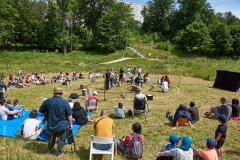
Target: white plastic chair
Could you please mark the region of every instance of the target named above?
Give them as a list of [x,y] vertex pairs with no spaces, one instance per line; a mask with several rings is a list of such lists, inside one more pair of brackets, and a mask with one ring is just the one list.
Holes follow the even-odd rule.
[[87,99],[86,102],[86,109],[89,113],[89,109],[96,109],[96,112],[98,112],[97,99]]
[[[90,147],[90,155],[89,160],[92,160],[93,158],[93,154],[107,154],[111,155],[110,158],[110,160],[113,160],[114,158],[114,137],[101,137],[93,136],[92,134],[92,139]],[[106,144],[112,144],[112,147],[108,150],[100,150],[96,149],[93,145],[93,143]]]

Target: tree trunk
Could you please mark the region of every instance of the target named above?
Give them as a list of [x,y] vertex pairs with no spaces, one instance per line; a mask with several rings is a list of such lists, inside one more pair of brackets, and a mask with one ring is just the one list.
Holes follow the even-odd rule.
[[[66,23],[65,19],[66,19],[65,15],[66,11],[65,12],[66,7],[65,9],[65,4],[63,1],[61,7],[62,12],[61,17],[62,15],[62,37],[64,40],[65,36],[65,23]],[[67,53],[67,46],[64,41],[63,46],[63,54],[66,55]]]

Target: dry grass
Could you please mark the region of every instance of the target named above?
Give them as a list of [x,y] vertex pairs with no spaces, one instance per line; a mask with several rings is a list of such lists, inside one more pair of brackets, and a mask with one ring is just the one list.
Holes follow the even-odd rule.
[[[144,119],[141,115],[137,115],[133,118],[128,116],[124,119],[114,119],[115,127],[115,135],[117,139],[131,132],[131,125],[136,122],[138,122],[142,125],[143,133],[145,137],[144,157],[143,160],[153,160],[158,153],[160,148],[164,147],[168,142],[168,137],[173,133],[181,136],[190,135],[193,139],[193,147],[196,149],[205,149],[205,140],[207,137],[214,138],[215,130],[218,124],[218,121],[214,119],[214,116],[207,118],[203,116],[204,112],[208,111],[210,107],[218,104],[220,97],[225,96],[230,102],[232,98],[239,97],[239,92],[230,92],[213,88],[212,89],[213,82],[195,78],[170,75],[171,83],[171,88],[168,93],[159,92],[159,86],[153,83],[157,77],[162,75],[150,75],[152,83],[143,85],[143,93],[147,94],[151,94],[155,97],[153,101],[148,101],[148,104],[151,110],[148,114],[148,118]],[[46,142],[37,141],[30,143],[18,139],[6,138],[6,146],[1,145],[0,148],[1,159],[75,159],[87,160],[89,157],[89,148],[91,135],[93,134],[93,129],[91,125],[88,125],[81,128],[76,135],[77,152],[72,153],[69,145],[64,146],[66,153],[63,157],[58,158],[54,155],[46,155],[45,152],[47,146]],[[97,90],[101,101],[99,104],[99,110],[104,109],[108,110],[111,118],[113,118],[113,106],[122,101],[127,110],[131,108],[132,104],[133,93],[129,84],[124,83],[122,87],[117,87],[106,92],[106,97],[107,101],[104,101],[103,79],[99,78],[94,84],[87,79],[80,80],[75,82],[71,82],[69,88],[63,87],[64,93],[63,98],[67,99],[71,92],[75,92],[81,95],[80,84],[86,85],[93,90]],[[52,96],[52,91],[54,86],[61,86],[61,83],[56,83],[43,86],[32,86],[20,89],[16,88],[11,89],[4,94],[8,95],[7,99],[19,99],[20,103],[25,105],[27,109],[39,109],[42,102],[43,98]],[[178,106],[182,103],[187,105],[193,100],[199,108],[201,117],[200,123],[194,125],[197,128],[191,128],[188,126],[181,127],[176,130],[172,130],[172,127],[165,116],[166,111],[168,110],[173,113]],[[226,142],[223,147],[225,152],[221,160],[238,160],[240,155],[239,134],[239,121],[227,121],[228,129]],[[114,158],[117,160],[122,160],[126,159],[120,152],[119,155]],[[95,156],[95,160],[108,159],[108,156]],[[83,105],[85,104],[85,99],[81,97],[73,102],[78,101]],[[124,93],[126,94],[126,98],[124,101],[119,94]],[[97,118],[99,113],[97,114],[93,113],[92,118]],[[0,139],[2,142],[5,138],[1,137]],[[47,77],[51,77],[49,74]]]

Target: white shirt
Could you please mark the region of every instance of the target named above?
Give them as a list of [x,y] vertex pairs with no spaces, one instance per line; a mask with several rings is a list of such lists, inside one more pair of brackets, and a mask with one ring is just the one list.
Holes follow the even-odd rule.
[[173,160],[193,160],[193,150],[191,148],[187,151],[185,151],[179,148],[174,148],[174,149],[162,152],[160,152],[160,155],[163,156],[172,156],[173,158]]
[[73,108],[73,102],[69,102],[70,107]]
[[138,68],[138,73],[141,73],[142,71],[142,69],[140,68]]
[[162,84],[161,88],[166,91],[168,90],[168,83],[169,82],[166,81],[162,82]]
[[39,123],[40,123],[37,119],[30,118],[26,119],[23,123],[24,127],[23,128],[23,137],[26,138],[31,136],[35,134],[36,132],[36,127],[39,127]]
[[3,120],[7,120],[7,115],[8,117],[7,111],[8,109],[4,106],[0,106],[0,121]]

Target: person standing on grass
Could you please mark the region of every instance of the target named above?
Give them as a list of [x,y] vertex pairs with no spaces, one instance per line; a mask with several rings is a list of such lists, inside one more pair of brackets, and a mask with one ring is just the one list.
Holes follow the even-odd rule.
[[109,90],[109,85],[110,77],[110,73],[108,69],[105,74],[105,89],[108,90]]
[[124,71],[122,67],[121,66],[119,73],[119,82],[123,83],[122,82]]
[[215,132],[215,142],[217,143],[215,147],[219,158],[220,157],[221,157],[223,153],[223,151],[222,147],[225,141],[226,137],[227,125],[226,126],[227,117],[223,114],[221,114],[217,116],[218,121],[219,119],[220,126],[219,124]]
[[40,107],[39,112],[44,113],[45,113],[45,117],[48,123],[47,122],[46,128],[48,131],[48,144],[47,151],[48,153],[52,153],[55,143],[56,137],[58,141],[58,147],[56,155],[59,157],[65,154],[63,149],[64,145],[64,141],[66,138],[66,133],[67,129],[73,130],[72,117],[73,112],[68,102],[62,98],[62,94],[63,94],[62,88],[58,87],[55,87],[53,92],[54,96],[44,101]]
[[138,66],[138,75],[141,79],[142,68],[141,70],[140,66]]

